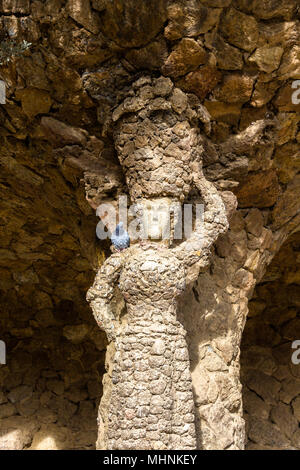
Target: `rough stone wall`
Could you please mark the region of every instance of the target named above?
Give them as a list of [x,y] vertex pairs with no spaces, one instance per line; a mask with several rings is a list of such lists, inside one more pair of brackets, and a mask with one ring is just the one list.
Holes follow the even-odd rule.
[[[232,449],[243,448],[245,440],[243,417],[242,387],[240,381],[240,343],[248,312],[248,301],[252,297],[255,285],[261,280],[268,265],[287,237],[284,233],[274,235],[270,229],[266,227],[268,210],[264,214],[265,218],[258,209],[238,210],[231,219],[229,232],[218,240],[209,272],[200,275],[193,289],[194,299],[189,295],[184,298],[182,304],[183,317],[188,334],[190,358],[196,410],[198,447],[204,449]],[[284,360],[289,362],[291,357],[290,345],[285,345]],[[299,393],[299,385],[294,376],[290,384]],[[296,300],[300,289],[295,285],[293,290]],[[299,319],[294,318],[295,326],[299,324]],[[292,373],[297,376],[297,365]],[[296,327],[294,340],[297,335]],[[277,400],[273,397],[273,403]]]
[[[124,187],[124,179],[117,162],[112,135],[112,109],[126,94],[130,85],[140,74],[161,75],[171,78],[179,89],[196,94],[212,117],[210,139],[219,146],[257,120],[276,117],[278,121],[277,137],[266,145],[253,145],[252,154],[245,156],[245,148],[232,141],[218,153],[207,143],[204,161],[206,175],[220,190],[235,191],[241,210],[232,220],[230,232],[217,245],[211,270],[200,277],[194,291],[195,298],[188,293],[184,312],[190,339],[190,353],[197,411],[199,448],[233,448],[242,446],[242,413],[238,380],[238,346],[254,281],[260,280],[265,266],[291,231],[299,228],[299,106],[291,103],[292,81],[300,78],[299,61],[299,9],[297,0],[191,0],[187,1],[141,0],[49,0],[45,1],[1,0],[0,5],[1,39],[27,40],[32,43],[30,50],[0,69],[0,78],[7,82],[7,103],[0,110],[1,220],[1,283],[2,299],[9,298],[14,321],[7,321],[7,304],[4,304],[3,334],[10,341],[15,323],[20,329],[31,328],[34,333],[46,328],[43,322],[31,325],[39,311],[33,299],[37,291],[46,292],[55,306],[82,285],[86,290],[91,266],[96,269],[103,257],[95,248],[95,216],[84,200],[82,176],[90,203],[95,209],[102,199],[112,200]],[[247,216],[252,207],[260,210],[264,227],[260,235],[248,229]],[[88,261],[84,268],[75,269],[77,253]],[[27,305],[26,320],[17,325],[15,317]],[[212,343],[221,360],[207,347]],[[232,370],[233,384],[227,378],[227,370]],[[31,279],[25,288],[21,275]]]
[[[106,344],[105,336],[94,325],[85,306],[66,300],[61,300],[58,306],[44,310],[36,310],[36,318],[29,320],[32,314],[32,306],[22,307],[15,304],[11,307],[3,301],[2,309],[7,315],[7,320],[1,319],[1,334],[7,345],[7,366],[1,366],[0,377],[1,390],[0,395],[0,450],[15,450],[30,449],[34,450],[87,449],[94,449],[97,436],[97,410],[102,392],[101,382],[104,369],[104,359]],[[45,292],[36,295],[36,300],[50,299]]]
[[[73,174],[73,186],[68,186],[61,173],[55,167],[53,158],[47,146],[29,149],[25,144],[6,141],[5,147],[1,147],[1,221],[0,284],[1,298],[0,339],[6,343],[7,353],[7,365],[0,365],[0,449],[45,448],[94,448],[97,432],[96,420],[98,403],[101,395],[101,382],[104,369],[105,335],[95,326],[85,299],[85,293],[93,278],[92,262],[98,263],[95,236],[94,229],[96,221]],[[38,159],[33,156],[37,154],[41,155]]]
[[300,449],[300,374],[299,365],[293,364],[291,355],[294,351],[291,347],[294,340],[300,339],[300,299],[299,278],[300,266],[299,262],[300,240],[299,231],[287,240],[273,260],[261,282],[256,288],[252,299],[249,304],[249,312],[241,347],[241,375],[243,386],[243,397],[248,439],[247,449]]
[[[59,123],[60,140],[49,130],[57,127],[57,121],[44,119],[44,123],[49,139],[48,143],[27,142],[25,134],[20,140],[9,136],[4,137],[5,129],[1,126],[1,149],[0,153],[1,177],[0,189],[1,197],[0,224],[0,286],[1,298],[0,339],[7,344],[7,366],[0,365],[1,398],[0,403],[0,449],[45,448],[94,448],[97,432],[96,420],[98,403],[101,395],[101,384],[104,367],[105,335],[95,326],[85,299],[85,294],[93,279],[93,268],[101,263],[105,255],[102,247],[96,243],[95,227],[97,220],[85,199],[84,186],[80,179],[81,170],[75,165],[69,165],[62,156],[65,146],[69,144],[68,157],[72,161],[72,149],[75,154],[81,144],[86,143],[85,155],[89,155],[94,151],[87,135]],[[18,120],[19,112],[8,104],[5,109],[12,112],[12,118]],[[56,165],[60,157],[61,165]]]
[[[263,266],[262,255],[266,263],[272,256],[272,232],[264,227],[264,221],[257,209],[252,211],[238,212],[231,219],[229,232],[221,237],[217,243],[210,270],[206,274],[201,274],[193,290],[194,295],[184,299],[182,307],[189,340],[189,349],[196,410],[198,447],[204,449],[243,449],[245,439],[239,365],[239,346],[244,325],[246,320],[248,300],[252,294],[256,279],[260,277]],[[256,235],[252,236],[253,231]]]

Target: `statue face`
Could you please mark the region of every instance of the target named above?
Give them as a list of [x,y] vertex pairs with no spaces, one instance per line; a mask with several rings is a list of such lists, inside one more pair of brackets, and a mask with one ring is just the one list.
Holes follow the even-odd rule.
[[172,237],[172,231],[174,215],[173,203],[172,199],[166,198],[163,198],[144,200],[141,201],[142,211],[143,238],[153,240],[170,240]]

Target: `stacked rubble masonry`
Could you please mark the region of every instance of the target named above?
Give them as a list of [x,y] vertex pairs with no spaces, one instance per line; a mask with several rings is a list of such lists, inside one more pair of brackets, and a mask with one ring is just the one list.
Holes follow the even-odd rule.
[[252,299],[249,304],[249,311],[248,318],[243,336],[241,362],[244,407],[248,438],[247,449],[300,449],[299,417],[300,387],[299,365],[293,359],[293,353],[297,352],[292,347],[295,339],[300,337],[299,324],[300,303],[299,276],[299,258],[300,240],[298,232],[288,239],[274,258],[261,282],[256,288]]
[[[207,265],[177,299],[177,326],[188,353],[190,379],[193,395],[194,419],[195,447],[201,449],[243,449],[245,430],[249,437],[247,448],[299,447],[297,405],[299,366],[290,367],[290,342],[298,339],[297,280],[283,282],[279,301],[266,277],[273,258],[298,235],[300,218],[299,97],[296,81],[300,79],[299,38],[299,8],[297,0],[116,0],[0,0],[0,79],[6,83],[6,104],[0,106],[0,290],[1,295],[0,340],[7,342],[7,366],[0,365],[0,448],[95,448],[97,407],[102,395],[100,415],[109,404],[115,355],[113,340],[107,345],[105,332],[96,325],[85,297],[101,264],[110,256],[109,243],[97,240],[95,211],[101,202],[115,202],[120,194],[128,194],[131,187],[135,197],[144,200],[160,171],[168,185],[164,198],[177,188],[176,200],[195,202],[201,193],[198,189],[189,194],[190,172],[171,173],[177,158],[200,162],[203,182],[212,183],[225,205],[229,227],[207,251]],[[144,169],[137,168],[131,181],[132,155],[144,157],[145,139],[141,131],[147,120],[150,129],[157,129],[162,121],[166,124],[152,138],[151,145],[158,148]],[[168,106],[140,118],[140,134],[133,150],[130,117],[134,121],[149,97],[149,103],[158,98]],[[142,107],[119,113],[126,98],[135,102],[141,87],[132,87],[140,79],[148,81],[141,95]],[[5,57],[5,43],[26,41],[31,44],[19,57]],[[254,345],[269,362],[250,368],[249,337]],[[152,80],[160,79],[167,86],[166,95],[153,91]],[[117,295],[115,310],[127,322],[124,302]],[[107,429],[98,425],[98,446],[103,444]],[[187,410],[168,416],[168,422],[182,420]],[[138,186],[138,179],[153,175],[152,183]],[[281,301],[288,319],[278,319]],[[176,385],[167,381],[166,395]],[[158,183],[151,197],[164,189]],[[261,394],[260,385],[271,393],[267,396]],[[242,340],[242,368],[240,372],[240,344]],[[170,160],[160,167],[163,154]],[[263,338],[253,335],[258,326]],[[262,302],[267,306],[254,316]],[[260,412],[253,411],[255,401]],[[196,150],[191,156],[189,146]]]

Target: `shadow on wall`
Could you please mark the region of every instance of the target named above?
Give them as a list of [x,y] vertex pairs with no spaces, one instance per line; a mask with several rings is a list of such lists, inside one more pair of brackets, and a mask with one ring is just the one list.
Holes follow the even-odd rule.
[[221,450],[242,445],[244,441],[239,438],[235,442],[233,424],[234,417],[240,406],[239,393],[238,374],[228,374],[231,361],[234,365],[236,352],[232,346],[229,333],[238,329],[233,310],[224,299],[223,292],[227,281],[224,275],[224,286],[216,289],[216,279],[208,273],[200,275],[194,290],[186,294],[182,304],[184,315],[182,321],[187,329],[195,408],[197,443],[197,449],[214,450]]
[[[248,310],[248,299],[252,297],[256,278],[260,280],[264,269],[271,257],[265,248],[258,251],[260,244],[259,236],[254,240],[245,229],[245,221],[240,211],[232,217],[230,231],[218,240],[210,269],[200,276],[192,292],[186,293],[182,303],[182,321],[187,329],[194,394],[198,448],[208,450],[243,449],[245,441],[240,373],[240,344]],[[262,284],[257,287],[255,297],[263,296],[265,300],[255,299],[250,303],[258,310],[250,315],[243,337],[242,356],[242,376],[244,387],[245,416],[249,441],[248,448],[299,448],[299,412],[300,368],[291,363],[292,341],[300,339],[299,234],[296,234],[283,246],[270,266]],[[271,232],[264,228],[260,232],[266,236]],[[298,269],[295,265],[296,258],[298,263]]]

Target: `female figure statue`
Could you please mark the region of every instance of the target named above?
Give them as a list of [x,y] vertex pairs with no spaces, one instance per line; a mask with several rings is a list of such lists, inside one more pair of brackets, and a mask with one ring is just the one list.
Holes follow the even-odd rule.
[[[131,200],[144,208],[144,222],[149,204],[157,204],[158,199],[166,205],[183,204],[193,189],[198,192],[204,205],[204,218],[196,221],[192,235],[180,243],[173,243],[172,235],[167,244],[162,240],[157,240],[157,229],[148,222],[148,233],[150,240],[141,244],[136,243],[126,250],[112,254],[101,267],[87,296],[98,324],[107,334],[110,344],[108,354],[112,357],[104,382],[104,392],[99,411],[100,428],[98,444],[99,449],[158,449],[165,450],[178,449],[187,450],[196,448],[194,405],[186,333],[177,308],[177,301],[187,285],[197,279],[200,270],[207,266],[211,247],[219,235],[228,229],[228,223],[223,202],[213,184],[206,180],[202,170],[201,157],[204,152],[198,126],[199,112],[190,102],[191,98],[175,88],[170,80],[163,77],[155,80],[145,77],[134,83],[127,99],[114,111],[115,129],[115,140],[119,158],[125,172]],[[126,315],[121,316],[116,313],[116,299],[121,292],[126,305]],[[161,234],[167,228],[162,225]]]

